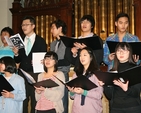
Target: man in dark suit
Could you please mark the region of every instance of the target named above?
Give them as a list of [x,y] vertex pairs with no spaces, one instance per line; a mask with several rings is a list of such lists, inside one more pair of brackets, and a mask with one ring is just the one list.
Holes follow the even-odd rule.
[[[35,19],[31,16],[27,16],[23,18],[22,25],[21,24],[23,32],[25,35],[24,39],[23,39],[25,46],[26,47],[18,50],[15,46],[13,49],[14,54],[15,54],[14,58],[17,64],[18,62],[19,64],[19,68],[21,68],[30,74],[31,74],[31,75],[37,82],[38,73],[34,73],[33,71],[32,60],[32,53],[37,52],[47,52],[47,45],[44,39],[41,37],[35,34],[34,30],[35,26]],[[25,79],[26,91],[26,99],[24,100],[23,107],[23,113],[28,113],[28,108],[29,96],[31,100],[31,112],[29,113],[35,113],[35,107],[36,103],[35,98],[34,87],[28,83],[26,79]],[[23,76],[25,78],[22,72],[19,71],[19,75]]]

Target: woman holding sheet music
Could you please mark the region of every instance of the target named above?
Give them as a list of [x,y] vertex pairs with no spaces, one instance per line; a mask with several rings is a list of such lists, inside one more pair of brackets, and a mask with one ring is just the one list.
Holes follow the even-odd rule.
[[99,69],[98,68],[95,58],[93,54],[93,50],[87,47],[80,50],[80,54],[78,66],[76,68],[76,74],[74,74],[73,78],[75,78],[81,76],[85,76],[91,81],[95,84],[97,85],[97,87],[90,90],[86,90],[79,87],[68,87],[68,90],[69,88],[71,98],[74,99],[72,107],[72,113],[102,113],[102,100],[101,100],[103,93],[103,88],[98,84],[98,80],[94,74],[94,71]]
[[[63,106],[62,99],[64,95],[64,90],[65,88],[63,84],[58,80],[59,79],[64,82],[65,81],[65,77],[63,73],[63,72],[57,70],[57,66],[58,58],[57,54],[54,52],[50,51],[45,54],[43,63],[44,67],[44,72],[38,75],[38,81],[42,81],[48,79],[50,79],[54,81],[58,84],[58,86],[50,88],[45,88],[41,86],[42,87],[35,87],[35,95],[37,102],[35,109],[36,109],[36,113],[62,113],[64,110]],[[59,78],[57,79],[56,80],[56,77]],[[57,76],[55,77],[53,76]]]
[[[104,86],[104,92],[107,97],[110,101],[110,113],[141,113],[141,103],[140,98],[141,84],[137,84],[129,87],[128,84],[131,82],[129,81],[125,81],[121,78],[120,80],[113,80],[114,86]],[[136,66],[132,56],[132,50],[129,44],[125,42],[120,42],[122,43],[118,43],[115,49],[115,55],[113,68],[109,71],[114,71],[121,72],[125,70],[133,67]],[[104,85],[105,84],[100,81],[100,85]]]

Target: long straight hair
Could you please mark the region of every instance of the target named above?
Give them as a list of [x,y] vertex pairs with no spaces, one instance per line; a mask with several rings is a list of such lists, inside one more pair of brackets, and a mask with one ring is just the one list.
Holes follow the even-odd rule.
[[[86,50],[90,56],[91,60],[90,65],[89,63],[88,69],[87,69],[85,74],[86,76],[92,74],[90,75],[94,74],[94,71],[98,70],[98,66],[96,60],[94,56],[93,50],[90,48],[86,47],[82,49],[81,49],[79,54],[81,54],[81,53],[82,50]],[[76,75],[78,76],[82,76],[84,71],[84,67],[81,63],[79,58],[78,66],[76,68]]]
[[[132,55],[132,49],[130,45],[128,43],[124,42],[119,42],[116,47],[115,49],[115,53],[116,53],[118,49],[123,49],[123,50],[127,49],[129,51],[129,55],[128,62],[132,64],[136,64],[135,63],[133,59],[133,55],[132,57],[133,53]],[[119,61],[117,57],[117,55],[115,55],[113,68],[110,70],[114,71],[112,70],[117,70],[119,65]]]

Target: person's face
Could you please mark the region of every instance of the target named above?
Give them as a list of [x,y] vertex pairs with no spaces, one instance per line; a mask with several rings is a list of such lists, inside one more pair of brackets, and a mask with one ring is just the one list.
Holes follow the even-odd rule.
[[92,26],[90,22],[91,21],[85,20],[81,22],[81,31],[84,32],[91,32]]
[[44,60],[44,64],[46,67],[47,68],[54,68],[54,66],[56,63],[54,59],[52,58],[54,57],[46,57]]
[[30,36],[34,31],[35,25],[31,23],[29,19],[25,20],[23,20],[21,27],[22,25],[22,29],[25,35]]
[[127,62],[129,58],[129,50],[128,52],[127,48],[123,49],[119,48],[118,50],[117,48],[116,54],[117,58],[121,64],[122,63]]
[[62,27],[59,27],[58,30],[55,24],[52,24],[51,29],[52,36],[55,38],[58,38],[62,31]]
[[10,37],[10,34],[8,32],[4,31],[1,33],[1,40],[4,44],[8,44],[7,43],[4,37]]
[[120,17],[116,23],[115,21],[115,24],[119,32],[126,32],[129,24],[129,21],[127,17],[121,17],[121,19]]
[[1,63],[0,64],[0,72],[4,72],[5,68],[5,64]]
[[83,66],[87,68],[88,68],[89,64],[90,64],[91,60],[90,56],[87,50],[85,50],[85,49],[81,51],[80,56],[80,61]]

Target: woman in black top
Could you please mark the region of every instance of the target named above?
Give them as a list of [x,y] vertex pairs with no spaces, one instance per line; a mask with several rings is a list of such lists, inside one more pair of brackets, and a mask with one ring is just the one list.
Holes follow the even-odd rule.
[[[141,113],[141,107],[140,96],[141,84],[138,84],[128,87],[128,83],[131,81],[126,81],[128,82],[124,83],[120,80],[113,80],[114,86],[104,86],[104,92],[106,96],[110,101],[110,113]],[[120,72],[133,67],[136,66],[136,65],[133,60],[132,54],[132,50],[129,44],[125,42],[120,42],[122,43],[118,43],[115,50],[115,54],[114,65],[111,71],[115,71]],[[101,85],[103,85],[101,81],[100,84]]]

